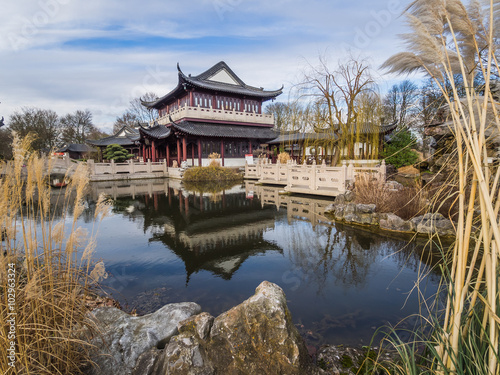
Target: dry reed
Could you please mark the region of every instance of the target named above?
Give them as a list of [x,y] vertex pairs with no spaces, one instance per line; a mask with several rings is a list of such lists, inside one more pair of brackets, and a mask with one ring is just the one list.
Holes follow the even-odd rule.
[[[500,334],[499,260],[500,252],[499,193],[500,171],[498,164],[490,165],[488,158],[488,152],[492,145],[491,130],[500,131],[499,108],[492,91],[492,78],[500,71],[497,58],[497,32],[499,1],[472,2],[466,6],[459,0],[414,0],[407,9],[407,17],[412,33],[404,35],[409,51],[392,56],[384,65],[394,72],[404,72],[423,71],[433,78],[443,94],[450,112],[450,127],[455,137],[457,182],[454,200],[457,206],[456,223],[456,240],[451,250],[451,266],[443,270],[445,279],[448,283],[448,297],[442,320],[433,321],[434,334],[428,343],[429,362],[424,368],[416,369],[412,373],[459,374],[498,374],[500,370],[499,361]],[[474,89],[473,80],[478,73],[484,78],[483,96]],[[465,84],[463,90],[465,97],[460,97],[460,90],[454,79],[458,73]],[[451,91],[446,89],[444,80],[451,82]],[[480,225],[473,226],[477,219]]]
[[[1,165],[8,172],[0,179],[0,331],[0,374],[79,374],[82,362],[87,360],[90,347],[81,337],[83,327],[92,328],[91,323],[86,316],[85,295],[89,293],[89,276],[91,265],[91,254],[95,246],[94,238],[98,225],[94,226],[93,233],[83,233],[77,222],[84,209],[83,201],[88,180],[85,166],[78,166],[64,194],[52,194],[47,173],[52,169],[52,161],[31,152],[29,146],[32,139],[28,137],[21,140],[14,134],[13,149],[14,157],[12,161]],[[101,199],[97,205],[95,224],[110,211],[105,199]],[[57,221],[51,210],[51,199],[60,200],[56,203],[63,206],[63,216]],[[88,241],[84,259],[79,259],[80,251]],[[70,208],[74,212],[70,220]]]

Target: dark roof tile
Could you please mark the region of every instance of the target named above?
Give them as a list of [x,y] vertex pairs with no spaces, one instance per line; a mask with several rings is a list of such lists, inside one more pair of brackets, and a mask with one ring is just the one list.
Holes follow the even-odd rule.
[[178,123],[172,123],[172,127],[189,135],[210,137],[233,138],[263,139],[263,140],[276,138],[277,133],[270,128],[255,126],[241,125],[217,124],[201,122],[187,121],[183,121]]

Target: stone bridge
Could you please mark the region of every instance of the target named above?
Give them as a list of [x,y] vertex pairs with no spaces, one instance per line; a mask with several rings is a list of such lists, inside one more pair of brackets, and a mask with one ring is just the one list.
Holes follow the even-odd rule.
[[254,179],[263,184],[278,185],[284,186],[286,192],[328,196],[336,196],[345,192],[349,183],[354,182],[357,176],[362,175],[366,175],[379,180],[385,181],[386,175],[386,168],[385,161],[371,160],[357,160],[343,161],[341,166],[327,166],[324,162],[320,165],[295,164],[296,162],[291,161],[286,164],[282,164],[278,163],[274,164],[269,163],[267,159],[263,159],[256,164],[246,164],[245,169],[245,179]]

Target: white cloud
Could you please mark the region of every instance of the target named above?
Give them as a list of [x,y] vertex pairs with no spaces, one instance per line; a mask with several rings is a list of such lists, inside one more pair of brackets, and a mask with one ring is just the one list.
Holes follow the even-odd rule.
[[258,1],[240,0],[198,0],[187,2],[151,0],[145,2],[108,0],[88,0],[84,2],[73,0],[29,0],[4,4],[0,18],[0,57],[2,64],[0,83],[3,89],[0,95],[0,116],[8,116],[23,106],[34,106],[53,109],[61,115],[85,107],[93,111],[96,125],[109,130],[115,118],[120,115],[133,97],[151,90],[163,96],[176,85],[178,79],[175,65],[178,61],[186,73],[198,74],[221,60],[225,60],[246,83],[272,90],[284,84],[286,89],[299,80],[301,68],[309,61],[316,62],[318,55],[328,51],[333,62],[345,55],[347,47],[370,57],[375,68],[396,50],[401,23],[393,9],[403,5],[397,0],[382,2],[359,1],[355,2],[313,0],[306,2],[295,0]]

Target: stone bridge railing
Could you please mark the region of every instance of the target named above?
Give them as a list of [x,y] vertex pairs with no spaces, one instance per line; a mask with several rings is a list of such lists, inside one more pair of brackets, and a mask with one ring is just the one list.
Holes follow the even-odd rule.
[[166,177],[168,170],[166,161],[164,160],[160,162],[152,162],[149,160],[146,162],[136,162],[129,160],[125,162],[119,163],[112,161],[105,163],[96,163],[92,160],[88,160],[87,163],[90,172],[91,180],[97,180],[112,176],[122,176],[127,175],[131,178],[139,178],[142,176],[155,174],[158,177]]
[[345,192],[348,183],[354,181],[358,175],[369,175],[370,177],[385,181],[386,175],[386,170],[385,161],[371,160],[357,160],[343,161],[341,166],[330,167],[325,164],[317,165],[297,164],[291,161],[286,164],[271,164],[265,159],[255,164],[246,164],[245,169],[245,179],[256,179],[261,183],[265,184],[284,185],[286,191],[309,194],[326,195],[333,196]]

